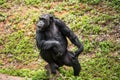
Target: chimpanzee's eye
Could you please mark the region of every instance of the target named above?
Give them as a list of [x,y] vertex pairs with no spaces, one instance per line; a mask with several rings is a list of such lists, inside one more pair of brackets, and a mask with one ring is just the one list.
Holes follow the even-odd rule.
[[45,22],[46,22],[46,19],[42,18],[39,18],[39,20],[41,20]]
[[42,18],[39,18],[39,20],[42,20]]
[[46,19],[41,19],[45,22],[46,22]]

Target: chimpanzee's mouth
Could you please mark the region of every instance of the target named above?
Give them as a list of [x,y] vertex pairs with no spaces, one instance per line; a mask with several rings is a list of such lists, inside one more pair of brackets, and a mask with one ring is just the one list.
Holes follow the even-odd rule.
[[38,30],[40,30],[41,32],[42,28],[37,26]]
[[42,30],[42,28],[39,28],[39,30]]

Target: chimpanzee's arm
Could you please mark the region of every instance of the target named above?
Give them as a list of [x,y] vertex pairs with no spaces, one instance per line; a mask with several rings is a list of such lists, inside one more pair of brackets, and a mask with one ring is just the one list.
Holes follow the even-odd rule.
[[66,26],[64,22],[58,19],[55,19],[55,23],[59,28],[63,34],[69,38],[72,43],[78,47],[78,49],[79,50],[75,51],[75,57],[77,57],[83,50],[83,45],[82,45],[77,37],[73,32],[74,31],[72,31]]
[[59,42],[54,40],[47,40],[47,42],[44,38],[44,34],[38,30],[36,30],[36,40],[38,49],[46,50],[58,45],[59,45]]

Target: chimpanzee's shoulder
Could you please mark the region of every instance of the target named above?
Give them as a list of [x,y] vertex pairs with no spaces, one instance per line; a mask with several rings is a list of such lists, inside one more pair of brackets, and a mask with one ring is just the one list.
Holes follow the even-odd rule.
[[59,25],[63,25],[64,24],[65,25],[64,21],[63,21],[60,19],[56,17],[54,18],[55,24]]

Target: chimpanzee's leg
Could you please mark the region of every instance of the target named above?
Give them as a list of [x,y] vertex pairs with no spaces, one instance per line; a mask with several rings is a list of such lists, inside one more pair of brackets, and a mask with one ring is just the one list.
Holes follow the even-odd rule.
[[74,76],[78,76],[80,72],[81,68],[80,64],[77,58],[75,57],[72,59],[73,65],[72,64],[74,71]]
[[[47,74],[46,80],[56,80],[57,78],[58,77],[60,76],[59,73],[55,68],[53,68],[54,71],[56,70],[56,73],[53,73],[53,71],[51,72],[51,68],[49,64],[46,65],[45,68],[47,71],[46,73]],[[55,66],[58,68],[58,66],[56,65]],[[54,64],[51,64],[53,66]],[[52,74],[51,73],[52,73]]]
[[64,64],[68,66],[72,66],[74,71],[74,76],[78,76],[80,72],[81,68],[81,67],[77,58],[73,56],[75,55],[74,54],[70,52],[69,52],[65,55],[64,60]]
[[46,66],[45,64],[45,69],[47,70],[46,73],[48,78],[50,76],[51,72],[49,64],[47,64]]
[[52,50],[48,50],[50,51],[41,51],[41,53],[40,54],[43,59],[48,63],[45,67],[46,69],[50,69],[51,73],[54,74],[56,73],[56,70],[58,66],[56,65],[54,60],[53,57],[54,55],[52,54],[54,54]]
[[56,69],[57,71],[58,67],[55,63],[49,63],[49,64],[51,71],[52,74],[56,74]]

